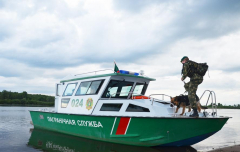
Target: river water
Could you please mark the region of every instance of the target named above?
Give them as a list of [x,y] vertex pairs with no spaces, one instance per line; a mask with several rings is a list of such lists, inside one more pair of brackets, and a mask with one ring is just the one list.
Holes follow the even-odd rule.
[[[113,152],[124,152],[129,151],[133,152],[140,151],[154,152],[187,151],[191,152],[200,151],[205,151],[223,147],[235,145],[240,144],[240,110],[236,109],[232,110],[228,109],[222,109],[218,110],[218,116],[228,116],[233,118],[228,120],[227,124],[218,132],[212,136],[203,141],[191,146],[187,147],[176,148],[172,147],[154,148],[131,146],[116,144],[109,143],[97,141],[81,138],[71,136],[58,133],[41,130],[33,129],[33,127],[30,123],[31,119],[29,112],[29,110],[36,110],[44,108],[42,107],[0,107],[0,152],[25,152],[46,151],[75,152],[79,151],[84,152],[95,152],[93,151],[102,152]],[[207,123],[205,127],[208,127]]]

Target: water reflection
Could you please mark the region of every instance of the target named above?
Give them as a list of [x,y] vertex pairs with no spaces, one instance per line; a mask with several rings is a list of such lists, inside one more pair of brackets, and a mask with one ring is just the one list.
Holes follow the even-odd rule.
[[28,146],[45,151],[52,152],[50,151],[59,152],[79,152],[77,151],[86,152],[174,152],[197,152],[197,150],[189,146],[190,147],[159,147],[155,148],[145,147],[133,146],[104,142],[77,137],[59,133],[44,130],[36,129],[31,129],[30,132],[32,132],[31,136],[28,143]]

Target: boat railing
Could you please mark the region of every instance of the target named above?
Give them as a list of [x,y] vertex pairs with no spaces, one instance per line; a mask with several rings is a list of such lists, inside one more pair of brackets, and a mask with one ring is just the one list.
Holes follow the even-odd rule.
[[[164,101],[164,96],[170,97],[171,99],[171,96],[164,94],[152,94],[147,97],[152,101],[152,106],[153,104],[153,102],[159,102],[165,104],[172,104],[170,105],[175,106],[170,102]],[[111,94],[108,99],[110,100],[113,96],[121,93],[126,94],[124,93],[128,94],[128,97],[130,93],[131,95],[131,99],[135,99],[134,96],[142,96],[142,99],[147,99],[143,97],[145,96],[145,95],[137,93],[131,92],[118,92]],[[155,96],[156,95],[162,95],[162,100],[160,99],[154,98],[150,96]]]
[[[169,104],[171,108],[172,106],[174,112],[175,110],[176,112],[176,108],[174,104],[170,102],[164,101],[164,96],[170,97],[171,99],[171,96],[164,94],[152,94],[148,96],[148,97],[152,103],[151,105],[153,105],[153,102],[157,102],[160,103],[165,104]],[[123,93],[129,94],[128,95],[128,97],[130,93],[131,94],[131,98],[132,100],[135,99],[134,96],[142,96],[142,99],[147,99],[143,97],[145,96],[145,95],[137,93],[131,92],[118,92],[111,94],[109,98],[107,99],[111,100],[111,97],[118,94]],[[151,97],[156,95],[160,95],[162,96],[162,100],[160,99],[155,98]],[[175,113],[171,113],[172,115],[176,115]]]
[[82,75],[91,74],[96,75],[97,73],[102,72],[111,71],[111,73],[114,72],[112,69],[104,69],[102,70],[94,71],[83,73],[77,74],[73,76],[77,76]]
[[153,102],[159,102],[161,99],[153,98],[150,96],[154,96],[158,95],[162,96],[162,102],[163,101],[167,103],[171,104],[171,102],[164,101],[164,97],[166,96],[171,98],[171,96],[164,94],[152,94],[148,96],[150,97],[148,98],[152,98],[152,104],[153,106]]
[[[173,106],[175,105],[170,102],[164,101],[164,96],[170,97],[171,99],[171,96],[164,94],[152,94],[148,96],[148,97],[152,103],[151,105],[153,105],[153,102],[156,102],[164,104],[170,104],[171,107],[175,107]],[[145,96],[145,95],[137,93],[131,92],[118,92],[111,94],[108,99],[110,100],[113,96],[121,93],[126,94],[124,93],[128,94],[128,97],[130,93],[131,94],[131,98],[132,100],[137,98],[134,98],[134,96],[142,96],[142,99],[147,99],[143,97]],[[154,98],[150,96],[154,96],[156,95],[162,95],[162,100],[160,99]]]
[[[149,95],[149,97],[150,98],[152,102],[152,106],[154,102],[156,102],[164,104],[170,104],[170,107],[174,108],[173,109],[173,113],[170,113],[170,115],[176,116],[175,110],[176,112],[176,106],[172,103],[164,100],[164,98],[165,96],[170,98],[171,100],[171,96],[164,94],[153,94]],[[150,97],[152,96],[156,96],[157,95],[162,96],[162,100],[160,99]]]
[[[209,93],[208,96],[206,104],[207,107],[208,105],[209,99],[211,98],[212,103],[211,101],[212,109],[212,116],[217,116],[217,109],[216,96],[215,92],[210,90],[205,90],[199,100],[203,99],[202,98],[205,94],[207,91]],[[203,114],[206,116],[205,108]]]
[[54,109],[46,108],[42,108],[44,109],[40,109],[37,111],[48,112],[55,112],[55,110]]

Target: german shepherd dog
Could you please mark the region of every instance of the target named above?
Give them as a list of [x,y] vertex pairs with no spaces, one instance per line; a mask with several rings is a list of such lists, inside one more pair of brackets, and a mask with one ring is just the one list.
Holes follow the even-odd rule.
[[[183,109],[181,114],[179,115],[183,115],[185,113],[185,109],[188,105],[188,112],[192,111],[191,110],[191,109],[188,97],[187,95],[179,95],[181,96],[171,97],[171,103],[177,106],[177,108],[175,112],[176,114],[181,106]],[[201,112],[201,109],[207,109],[207,107],[200,106],[202,105],[200,104],[198,96],[196,94],[197,106],[198,112]]]

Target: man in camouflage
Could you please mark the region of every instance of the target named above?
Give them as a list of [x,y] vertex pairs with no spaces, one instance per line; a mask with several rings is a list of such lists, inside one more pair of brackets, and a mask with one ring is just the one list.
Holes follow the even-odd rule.
[[[193,114],[189,116],[191,117],[197,117],[199,116],[197,110],[196,92],[199,84],[201,84],[203,80],[203,76],[201,76],[193,71],[191,71],[193,69],[191,69],[193,62],[192,60],[191,62],[187,56],[185,56],[181,59],[181,63],[183,64],[182,75],[182,76],[181,80],[184,81],[184,80],[187,76],[190,77],[190,82],[186,83],[185,83],[184,87],[187,92],[188,92],[188,96],[191,108],[193,109]],[[191,74],[189,73],[191,72]]]

